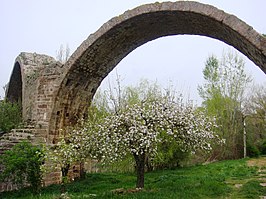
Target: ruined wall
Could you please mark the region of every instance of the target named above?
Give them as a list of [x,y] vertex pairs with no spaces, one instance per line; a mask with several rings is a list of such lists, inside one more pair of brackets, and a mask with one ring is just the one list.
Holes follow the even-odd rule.
[[[27,125],[33,125],[36,130],[38,130],[38,133],[48,140],[48,129],[52,106],[55,99],[61,77],[62,72],[63,68],[63,64],[57,61],[53,58],[49,56],[35,53],[28,53],[22,52],[16,59],[13,71],[12,73],[7,91],[7,98],[11,101],[21,101],[22,105],[22,113],[23,119]],[[18,74],[20,74],[22,78],[18,78]],[[21,92],[18,91],[21,89]]]
[[[58,88],[58,83],[61,77],[63,65],[50,56],[33,53],[21,53],[16,59],[6,95],[7,99],[13,102],[18,102],[22,104],[22,116],[25,123],[25,129],[14,129],[11,133],[7,133],[0,137],[0,155],[6,150],[8,150],[17,143],[23,140],[27,140],[36,145],[41,143],[50,144],[48,133],[49,120],[53,104]],[[52,174],[46,178],[45,185],[60,182],[60,173],[57,172]],[[0,191],[9,191],[18,188],[10,182],[0,182]],[[0,164],[0,171],[3,169]]]

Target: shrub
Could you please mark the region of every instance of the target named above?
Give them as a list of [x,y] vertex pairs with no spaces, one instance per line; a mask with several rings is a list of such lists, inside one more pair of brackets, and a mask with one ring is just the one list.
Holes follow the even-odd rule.
[[259,157],[260,153],[259,149],[254,145],[250,144],[247,144],[247,156],[252,157]]
[[263,155],[266,155],[266,140],[264,141],[263,142],[259,147],[260,149],[260,153]]
[[43,154],[42,149],[29,143],[24,141],[24,142],[19,143],[13,147],[9,150],[5,151],[3,155],[0,158],[0,164],[3,165],[4,169],[0,176],[1,181],[9,180],[20,188],[24,187],[24,186],[29,184],[35,194],[40,190],[42,177],[42,173],[40,167],[43,162]]
[[18,126],[21,125],[22,121],[22,119],[21,107],[19,104],[6,101],[2,100],[4,101],[0,101],[0,131],[8,132],[9,131],[14,128],[20,127]]
[[153,161],[154,169],[162,169],[179,167],[182,161],[188,159],[190,152],[182,151],[178,144],[174,142],[170,142],[168,143],[164,143],[160,144],[158,148],[158,152]]

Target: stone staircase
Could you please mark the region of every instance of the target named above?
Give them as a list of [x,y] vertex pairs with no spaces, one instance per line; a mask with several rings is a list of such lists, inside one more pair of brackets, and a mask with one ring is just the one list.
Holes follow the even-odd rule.
[[[259,177],[258,180],[260,181],[260,185],[263,187],[266,187],[266,171],[265,167],[266,165],[264,165],[264,167],[259,168],[258,173]],[[260,196],[260,199],[266,199],[266,196]]]

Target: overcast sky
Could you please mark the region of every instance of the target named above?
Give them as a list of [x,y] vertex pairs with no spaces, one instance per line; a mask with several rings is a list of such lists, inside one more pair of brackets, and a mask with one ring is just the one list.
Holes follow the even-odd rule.
[[[9,80],[13,67],[15,58],[22,52],[34,52],[42,54],[46,54],[54,57],[61,44],[68,45],[72,53],[91,33],[93,33],[104,23],[113,17],[121,14],[125,11],[136,7],[143,4],[156,2],[151,0],[115,0],[111,1],[97,0],[20,0],[0,0],[0,87],[4,86]],[[199,101],[196,88],[198,84],[202,84],[203,80],[202,75],[202,70],[207,57],[214,54],[221,58],[223,50],[234,49],[220,41],[204,37],[194,36],[172,36],[158,39],[150,42],[136,49],[120,62],[116,68],[118,72],[121,76],[124,84],[136,84],[142,77],[153,81],[157,80],[161,85],[167,85],[169,81],[191,98]],[[235,15],[250,25],[257,31],[261,33],[266,33],[266,11],[266,0],[202,0],[199,2],[210,4],[231,14]],[[264,73],[243,55],[246,61],[246,68],[248,72],[252,74],[256,82],[261,84],[266,81]],[[3,96],[3,91],[1,87],[0,96]]]

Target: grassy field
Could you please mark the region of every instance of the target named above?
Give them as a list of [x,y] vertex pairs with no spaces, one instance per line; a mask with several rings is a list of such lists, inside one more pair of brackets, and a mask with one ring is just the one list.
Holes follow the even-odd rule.
[[[71,198],[121,198],[164,199],[179,198],[183,199],[216,198],[260,198],[260,196],[266,196],[266,188],[260,185],[266,178],[266,158],[260,158],[260,159],[225,161],[213,163],[206,165],[195,166],[186,168],[181,168],[173,170],[164,170],[146,173],[145,178],[145,190],[137,191],[134,189],[136,177],[131,173],[124,174],[118,173],[104,173],[88,174],[86,179],[71,183],[67,185],[68,195]],[[12,192],[0,193],[0,198],[28,198],[53,199],[60,198],[59,185],[53,185],[43,189],[38,197],[33,195],[26,188],[20,191]]]

